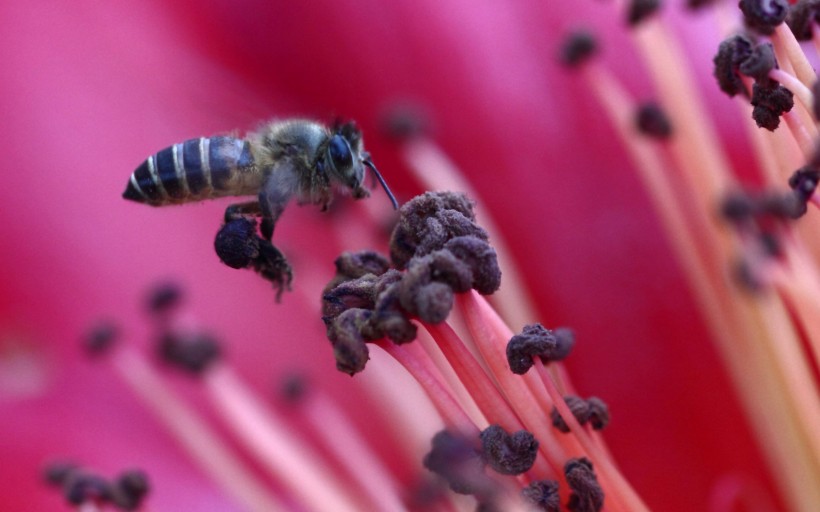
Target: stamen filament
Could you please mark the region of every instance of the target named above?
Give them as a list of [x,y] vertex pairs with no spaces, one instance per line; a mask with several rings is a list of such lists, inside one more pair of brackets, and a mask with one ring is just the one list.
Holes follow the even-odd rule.
[[425,353],[412,344],[397,345],[387,340],[382,340],[375,343],[398,361],[414,378],[423,388],[448,427],[456,430],[469,438],[477,438],[479,431],[462,409],[455,399],[437,377],[429,370],[432,366],[428,361]]
[[[467,387],[472,390],[475,399],[479,407],[487,417],[492,417],[494,422],[510,432],[523,430],[524,426],[487,376],[473,356],[464,345],[460,338],[446,322],[439,324],[424,324],[425,329],[432,335],[450,363],[455,368],[458,375]],[[487,425],[478,425],[482,427]]]
[[774,80],[778,81],[793,93],[803,107],[810,112],[813,107],[814,99],[810,88],[805,85],[792,74],[782,69],[776,68],[769,71],[769,77]]
[[771,39],[780,62],[785,61],[790,63],[796,77],[809,89],[817,79],[816,74],[791,30],[784,22],[776,27]]
[[[559,392],[545,366],[539,358],[535,358],[535,367],[544,389],[581,446],[585,456],[591,460],[597,469],[599,480],[607,492],[609,500],[615,500],[617,504],[612,509],[632,512],[637,512],[649,510],[620,473],[605,453],[601,452],[588,434],[586,429],[579,424]],[[611,501],[607,502],[612,505]]]
[[[486,416],[493,419],[493,423],[501,426],[509,432],[513,432],[526,429],[524,425],[490,379],[463,343],[461,339],[447,323],[439,324],[424,324],[454,368],[457,374],[468,388],[472,390],[474,399]],[[539,448],[545,457],[537,457],[531,471],[538,476],[561,475],[561,466],[558,462],[562,453],[552,449],[551,443],[543,443]],[[488,424],[480,424],[478,428],[485,428]]]
[[317,454],[268,409],[264,407],[244,385],[227,365],[214,365],[204,376],[204,384],[210,399],[221,413],[221,417],[234,432],[238,438],[276,480],[282,482],[307,505],[314,511],[343,511],[354,512],[361,509],[361,505],[346,492],[344,484],[330,471]]
[[374,509],[387,512],[401,512],[407,510],[399,498],[399,484],[388,469],[372,450],[368,442],[352,423],[347,414],[332,400],[319,391],[312,389],[299,405],[301,411],[310,424],[313,433],[321,438],[324,444],[332,453],[336,462],[344,467],[349,478],[353,479],[373,505]]
[[284,506],[225,446],[216,433],[189,407],[164,384],[159,376],[137,352],[124,346],[112,355],[112,363],[118,374],[131,389],[155,414],[174,438],[188,454],[206,473],[244,508],[251,511],[265,512],[273,510],[285,510]]

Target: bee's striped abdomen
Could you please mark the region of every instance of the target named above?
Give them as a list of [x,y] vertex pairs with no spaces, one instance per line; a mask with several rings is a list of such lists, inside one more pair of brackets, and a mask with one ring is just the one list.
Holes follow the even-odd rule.
[[123,196],[124,198],[156,206],[196,201],[223,196],[256,194],[261,186],[261,175],[257,172],[248,142],[236,137],[219,137],[192,139],[164,149],[149,157],[132,174]]

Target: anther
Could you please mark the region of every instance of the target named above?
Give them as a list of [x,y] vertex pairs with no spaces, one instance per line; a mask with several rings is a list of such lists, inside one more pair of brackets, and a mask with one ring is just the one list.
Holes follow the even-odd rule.
[[560,327],[553,330],[553,334],[555,337],[557,345],[549,360],[554,361],[560,361],[568,357],[575,345],[575,335],[572,329],[565,327]]
[[294,373],[285,377],[279,385],[278,388],[278,392],[288,403],[299,403],[307,395],[309,386],[307,376],[300,373]]
[[146,303],[147,310],[152,314],[164,314],[181,303],[182,293],[182,289],[177,283],[169,281],[156,284],[148,291]]
[[747,91],[738,73],[740,65],[744,61],[752,54],[753,44],[747,37],[740,35],[736,35],[728,38],[720,43],[717,53],[713,59],[714,67],[713,73],[718,82],[720,89],[731,97],[737,94],[742,94],[747,95]]
[[83,340],[83,347],[87,354],[91,356],[97,356],[106,354],[116,341],[120,334],[118,326],[110,321],[102,321],[93,327]]
[[598,44],[597,40],[590,32],[583,30],[578,30],[566,36],[560,50],[560,62],[570,68],[575,68],[587,61],[598,51]]
[[748,292],[757,293],[761,292],[764,288],[764,283],[750,263],[744,258],[740,258],[731,265],[731,275],[733,279],[740,287]]
[[494,293],[501,285],[501,272],[495,251],[486,240],[476,236],[469,235],[452,238],[444,245],[444,249],[450,252],[457,258],[468,265],[472,274],[472,280],[471,287],[480,293],[485,295]]
[[142,470],[129,470],[118,476],[111,488],[111,498],[114,504],[123,510],[134,510],[138,509],[149,490],[149,485],[147,476]]
[[540,357],[548,360],[556,353],[558,345],[554,333],[537,323],[524,327],[521,333],[513,336],[507,345],[506,352],[508,363],[514,374],[525,374],[533,364],[533,357]]
[[786,22],[797,40],[804,41],[812,39],[814,23],[820,22],[820,0],[800,0],[791,5]]
[[772,34],[776,26],[784,21],[789,11],[789,5],[787,0],[740,0],[739,5],[744,17],[747,26],[764,34]]
[[570,511],[575,512],[598,512],[603,508],[604,498],[604,494],[602,489],[593,470],[592,463],[586,458],[582,457],[569,460],[564,467],[564,471],[567,483],[572,491],[567,506]]
[[532,482],[522,490],[522,496],[538,510],[545,512],[560,512],[560,504],[559,485],[557,481],[551,480],[539,480]]
[[793,192],[786,193],[778,192],[769,192],[762,195],[759,201],[759,208],[761,213],[782,220],[791,220],[801,217],[806,211],[806,202],[800,199],[798,195]]
[[812,112],[814,115],[816,120],[820,120],[820,80],[816,80],[813,85],[811,90],[813,102],[812,105]]
[[332,345],[336,362],[336,366],[338,370],[351,376],[363,370],[369,358],[369,350],[365,342],[362,332],[367,324],[372,311],[355,308],[347,310],[334,319],[328,330],[327,335]]
[[716,2],[716,0],[688,0],[686,4],[687,8],[694,10],[702,8],[710,5]]
[[523,430],[510,434],[498,425],[492,425],[481,432],[480,437],[482,445],[482,457],[497,473],[508,475],[517,475],[528,471],[533,465],[538,452],[539,443],[530,432]]
[[58,486],[63,486],[70,475],[79,469],[78,465],[72,462],[64,461],[51,462],[43,468],[43,478],[49,485]]
[[161,337],[158,348],[158,353],[164,362],[195,375],[200,375],[219,359],[221,351],[217,340],[208,334],[200,333],[185,333],[181,334],[167,333]]
[[472,442],[462,436],[444,430],[437,433],[432,440],[432,449],[423,459],[423,466],[445,480],[452,491],[461,494],[486,494],[492,484],[484,472],[484,462]]
[[640,132],[652,137],[660,139],[667,139],[672,133],[672,127],[670,122],[664,111],[655,103],[649,103],[640,104],[637,114],[636,124]]
[[[567,395],[563,399],[579,424],[583,425],[590,419],[590,406],[587,401],[579,397],[572,395]],[[554,405],[550,414],[552,425],[558,430],[564,433],[570,433],[570,428]]]
[[798,198],[804,202],[809,201],[813,195],[820,181],[820,170],[812,166],[805,166],[795,171],[788,181],[789,186],[794,192]]
[[410,321],[400,304],[401,283],[397,281],[387,285],[378,295],[371,320],[374,329],[381,333],[395,343],[400,344],[409,342],[415,339],[417,334],[416,325]]
[[473,203],[464,194],[449,192],[428,192],[414,198],[401,207],[399,220],[391,236],[390,245],[391,260],[397,269],[405,269],[411,258],[423,256],[441,248],[452,238],[471,235],[486,241],[488,237],[487,233],[475,223],[475,216],[473,212]]
[[739,63],[738,70],[742,74],[753,78],[757,81],[767,82],[769,72],[777,67],[777,63],[772,43],[764,42],[754,46],[746,58]]
[[755,200],[750,197],[748,193],[740,191],[735,191],[727,194],[721,202],[720,207],[720,213],[723,218],[735,224],[747,221],[755,215],[757,209]]
[[752,116],[759,127],[773,131],[780,125],[780,115],[791,110],[794,104],[793,95],[788,89],[775,82],[763,85],[759,82],[754,84],[751,103],[754,107]]
[[387,108],[381,117],[381,130],[384,135],[393,140],[402,141],[415,138],[430,132],[430,113],[420,104],[405,101],[400,103],[394,103]]
[[627,21],[629,25],[634,26],[643,21],[647,18],[655,13],[661,6],[660,0],[631,0],[630,4],[627,11]]
[[76,506],[86,503],[92,503],[101,504],[111,501],[112,487],[106,480],[98,476],[77,471],[73,471],[64,482],[63,491],[64,496],[67,502]]
[[347,279],[354,279],[368,274],[372,274],[377,276],[385,273],[390,267],[389,260],[381,254],[375,251],[366,250],[357,252],[345,252],[338,257],[334,263],[336,268],[337,276],[341,276]]
[[[379,279],[373,275],[365,275],[360,277],[338,283],[324,293],[322,297],[322,309],[323,319],[326,325],[336,317],[346,310],[353,308],[374,309],[376,298],[376,285]],[[328,286],[334,283],[335,278]]]
[[597,397],[590,397],[587,399],[587,403],[589,410],[589,418],[588,420],[593,429],[597,430],[601,430],[609,424],[610,418],[608,407],[604,401]]

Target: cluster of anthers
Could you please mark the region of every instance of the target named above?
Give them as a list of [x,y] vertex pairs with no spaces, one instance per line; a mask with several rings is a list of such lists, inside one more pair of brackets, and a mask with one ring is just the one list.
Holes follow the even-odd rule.
[[[339,370],[352,375],[363,370],[368,358],[367,342],[374,343],[398,360],[421,384],[445,420],[446,428],[433,437],[431,450],[424,458],[424,466],[442,478],[455,493],[474,495],[484,511],[531,506],[547,511],[559,511],[562,493],[571,511],[598,511],[603,507],[604,491],[593,468],[600,463],[614,503],[640,503],[605,456],[598,438],[582,424],[600,430],[610,421],[606,404],[595,396],[585,400],[568,393],[568,384],[558,373],[551,375],[544,365],[568,357],[575,340],[571,329],[550,330],[537,323],[528,326],[514,336],[481,296],[497,291],[502,280],[495,251],[489,244],[487,232],[476,223],[472,202],[463,193],[427,192],[403,205],[390,241],[390,259],[371,251],[344,254],[336,260],[337,273],[323,293],[323,316]],[[457,303],[471,334],[458,332],[447,321]],[[405,345],[418,337],[423,339],[421,351]],[[458,395],[458,381],[469,387],[470,396]],[[539,367],[538,376],[526,375],[533,366]],[[501,475],[513,475],[517,479],[504,479]],[[540,411],[552,410],[549,416]]]

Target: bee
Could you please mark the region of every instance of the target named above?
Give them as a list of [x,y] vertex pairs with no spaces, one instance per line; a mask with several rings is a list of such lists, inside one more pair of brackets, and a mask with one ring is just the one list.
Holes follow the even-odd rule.
[[[123,195],[126,199],[154,206],[175,205],[228,196],[257,196],[254,200],[229,206],[225,213],[225,223],[217,235],[215,248],[222,261],[235,268],[251,267],[282,289],[289,286],[292,275],[290,267],[284,257],[270,242],[277,221],[290,201],[295,199],[299,204],[317,204],[326,210],[337,190],[347,190],[356,199],[366,198],[370,194],[364,185],[365,167],[369,168],[381,185],[396,210],[399,204],[363,146],[361,133],[354,123],[338,123],[332,126],[309,120],[293,119],[271,122],[243,138],[220,136],[191,139],[164,149],[148,157],[131,175]],[[256,218],[262,219],[259,228],[261,239],[256,233]]]

